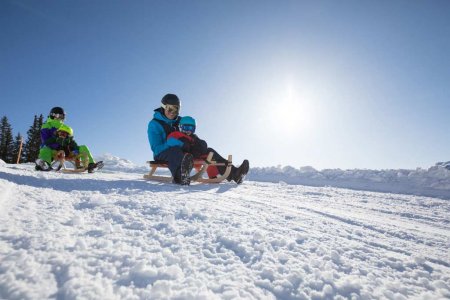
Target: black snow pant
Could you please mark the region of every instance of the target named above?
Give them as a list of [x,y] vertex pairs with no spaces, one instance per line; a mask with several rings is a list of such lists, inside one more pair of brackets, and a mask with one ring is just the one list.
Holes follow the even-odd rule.
[[166,150],[165,150],[154,157],[156,161],[157,160],[167,161],[168,165],[168,167],[176,183],[179,183],[181,174],[180,172],[180,168],[182,160],[184,156],[184,152],[182,151],[180,147],[171,147]]
[[[228,165],[228,160],[224,158],[216,151],[212,148],[208,148],[207,151],[207,153],[213,152],[213,157],[211,158],[215,161],[227,164],[224,166],[217,166],[217,168],[218,172],[222,175],[225,173],[226,169],[226,165]],[[235,168],[233,165],[232,168],[232,172],[233,174]]]

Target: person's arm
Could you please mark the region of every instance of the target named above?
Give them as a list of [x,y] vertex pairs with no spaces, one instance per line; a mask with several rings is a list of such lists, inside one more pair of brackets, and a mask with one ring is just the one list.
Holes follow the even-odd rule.
[[41,144],[43,144],[47,145],[47,140],[53,137],[54,130],[53,130],[49,128],[41,128],[40,133],[41,140]]
[[166,134],[161,124],[153,120],[149,122],[148,129],[148,139],[152,150],[154,155],[155,156],[162,152],[170,147],[177,146],[182,147],[182,142],[175,139],[170,140],[166,139]]
[[40,132],[41,140],[41,144],[45,145],[47,140],[52,137],[55,137],[55,133],[57,129],[62,124],[60,121],[52,120],[47,120],[42,126]]
[[[191,137],[183,133],[178,131],[175,131],[168,135],[168,143],[170,142],[175,143],[175,140],[177,144],[175,145],[181,147],[184,152],[190,152],[193,141]],[[181,146],[180,144],[179,142],[181,142]]]
[[53,136],[48,138],[47,138],[44,143],[44,145],[54,150],[61,150],[61,146],[60,142],[57,137]]
[[73,138],[69,138],[68,149],[67,149],[69,153],[72,153],[74,155],[78,155],[79,153],[79,147]]
[[192,135],[193,141],[192,154],[193,152],[194,156],[199,156],[205,154],[207,154],[207,149],[208,147],[206,141],[205,141],[201,139],[196,135],[194,135],[196,134]]

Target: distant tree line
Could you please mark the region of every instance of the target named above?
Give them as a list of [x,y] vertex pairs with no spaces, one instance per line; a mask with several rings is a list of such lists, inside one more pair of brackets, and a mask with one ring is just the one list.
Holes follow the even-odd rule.
[[[0,159],[8,163],[17,163],[22,136],[20,132],[13,138],[13,130],[7,117],[3,116],[0,122]],[[23,145],[21,154],[19,159],[19,163],[28,162],[34,162],[38,157],[41,141],[40,134],[40,130],[43,123],[43,117],[42,113],[39,117],[35,114],[33,123],[27,132],[27,138]]]

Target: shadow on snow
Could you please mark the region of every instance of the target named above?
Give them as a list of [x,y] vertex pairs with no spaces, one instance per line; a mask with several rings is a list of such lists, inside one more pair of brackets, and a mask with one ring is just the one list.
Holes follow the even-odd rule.
[[0,178],[21,185],[25,185],[37,188],[48,188],[64,192],[79,191],[97,191],[102,193],[119,192],[126,192],[130,190],[138,190],[156,192],[173,192],[178,190],[181,192],[201,192],[215,190],[216,193],[223,193],[238,186],[233,183],[211,184],[193,184],[189,186],[182,186],[171,183],[165,183],[149,181],[137,178],[133,180],[124,179],[110,180],[99,179],[97,178],[90,180],[74,178],[40,178],[32,176],[6,173],[0,171]]

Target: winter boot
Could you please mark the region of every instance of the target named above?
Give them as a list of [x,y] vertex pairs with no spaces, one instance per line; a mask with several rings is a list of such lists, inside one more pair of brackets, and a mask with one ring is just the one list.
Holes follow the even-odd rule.
[[237,168],[233,166],[230,174],[227,179],[229,181],[234,180],[237,184],[241,184],[249,170],[249,162],[248,160],[244,160],[242,164]]
[[190,173],[193,167],[193,158],[192,154],[186,153],[183,158],[181,163],[180,170],[180,182],[178,182],[182,185],[190,185]]
[[38,158],[35,162],[35,170],[40,171],[51,171],[52,169],[51,165],[47,162],[43,160]]
[[96,170],[99,170],[104,166],[103,161],[100,161],[96,163],[89,163],[88,168],[88,173],[92,173]]
[[237,169],[233,164],[231,167],[231,171],[227,178],[225,179],[229,182],[233,180],[234,176],[235,172],[236,174]]

